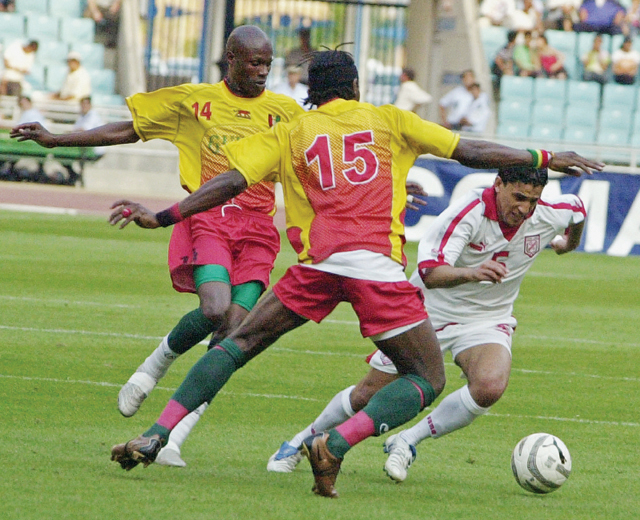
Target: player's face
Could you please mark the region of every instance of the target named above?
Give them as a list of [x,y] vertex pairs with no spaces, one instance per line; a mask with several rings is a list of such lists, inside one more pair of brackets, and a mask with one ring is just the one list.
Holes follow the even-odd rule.
[[534,211],[542,193],[543,186],[536,186],[519,182],[504,184],[500,178],[497,178],[495,183],[496,193],[496,199],[499,219],[508,226],[513,227],[521,225],[525,219]]
[[231,89],[234,93],[246,97],[257,97],[264,91],[267,79],[271,66],[273,56],[272,47],[268,40],[256,43],[254,46],[248,46],[241,48],[237,53],[228,53],[229,68],[229,72],[228,76]]

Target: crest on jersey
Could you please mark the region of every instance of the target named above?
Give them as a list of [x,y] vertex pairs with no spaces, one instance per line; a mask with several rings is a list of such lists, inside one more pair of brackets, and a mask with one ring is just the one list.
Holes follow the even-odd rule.
[[272,127],[277,123],[281,121],[281,119],[280,115],[273,115],[269,114],[268,119],[269,127]]
[[524,242],[524,252],[527,256],[532,257],[536,255],[540,250],[540,235],[535,235],[533,236],[526,236]]
[[238,110],[236,114],[236,117],[247,119],[251,119],[251,115],[250,111],[244,110]]

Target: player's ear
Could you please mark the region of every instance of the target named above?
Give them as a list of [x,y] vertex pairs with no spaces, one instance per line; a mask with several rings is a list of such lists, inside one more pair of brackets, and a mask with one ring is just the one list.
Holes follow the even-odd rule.
[[494,182],[494,187],[496,190],[496,192],[499,192],[504,185],[504,183],[500,177],[498,176],[496,176],[496,178]]

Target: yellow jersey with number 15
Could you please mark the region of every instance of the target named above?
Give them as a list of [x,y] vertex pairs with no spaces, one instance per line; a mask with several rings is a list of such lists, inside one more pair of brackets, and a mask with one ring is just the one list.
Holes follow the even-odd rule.
[[[226,144],[269,129],[277,123],[289,121],[304,111],[292,98],[266,91],[256,98],[245,98],[234,95],[224,81],[214,84],[187,84],[160,89],[154,92],[134,94],[126,100],[133,117],[134,129],[143,141],[154,139],[162,139],[173,143],[179,150],[180,181],[185,190],[193,193],[205,182],[230,168],[222,147]],[[269,178],[233,199],[232,203],[244,208],[271,214],[275,213],[275,194],[273,182],[274,178]]]

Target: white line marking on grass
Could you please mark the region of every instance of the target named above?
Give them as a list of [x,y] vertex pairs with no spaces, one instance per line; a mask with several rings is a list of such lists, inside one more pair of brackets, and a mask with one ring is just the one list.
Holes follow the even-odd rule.
[[115,304],[101,302],[79,301],[56,299],[45,299],[30,297],[20,297],[4,295],[0,295],[0,299],[15,301],[38,302],[59,304],[89,306],[97,306],[121,308],[139,308],[141,305]]
[[[506,414],[501,414],[489,412],[485,415],[500,418],[514,418],[543,420],[580,423],[584,424],[635,427],[640,427],[640,423],[612,421],[607,421],[573,418]],[[106,382],[49,378],[10,375],[0,374],[0,379],[15,379],[23,381],[45,382],[71,384],[81,384],[104,387],[121,387],[121,384]],[[271,399],[285,399],[315,402],[319,402],[322,400],[298,396],[294,396],[278,394],[264,394],[245,392],[230,392],[222,390],[218,394],[235,397],[253,397]],[[158,386],[154,389],[173,392],[177,389],[166,387]]]
[[50,214],[58,214],[71,215],[76,216],[80,212],[76,209],[55,207],[41,206],[17,204],[0,204],[0,210],[27,212]]
[[162,336],[149,336],[134,334],[107,332],[101,332],[77,330],[61,329],[47,329],[28,327],[20,327],[0,325],[0,330],[14,330],[26,332],[52,333],[59,334],[67,334],[90,335],[114,337],[120,337],[134,339],[157,340],[161,340]]

